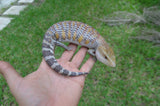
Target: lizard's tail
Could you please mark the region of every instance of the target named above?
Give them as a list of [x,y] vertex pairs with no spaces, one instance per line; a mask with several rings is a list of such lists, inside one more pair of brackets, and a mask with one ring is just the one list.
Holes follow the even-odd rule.
[[63,68],[57,61],[55,58],[54,53],[54,49],[56,45],[56,40],[55,42],[52,38],[52,40],[48,38],[44,38],[42,46],[42,50],[43,56],[48,65],[54,70],[59,73],[66,76],[77,76],[81,75],[88,74],[88,72],[72,72],[68,70]]

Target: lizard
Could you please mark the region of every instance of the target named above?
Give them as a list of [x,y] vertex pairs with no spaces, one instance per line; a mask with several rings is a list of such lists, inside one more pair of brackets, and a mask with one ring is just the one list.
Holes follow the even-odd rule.
[[88,74],[88,72],[73,72],[63,68],[57,61],[54,55],[54,51],[56,46],[58,46],[62,47],[67,50],[71,50],[71,48],[67,46],[63,43],[61,42],[67,42],[82,46],[87,47],[88,49],[88,53],[94,57],[101,62],[109,66],[114,67],[116,66],[114,53],[112,49],[101,35],[92,27],[84,23],[76,21],[62,21],[64,22],[59,22],[55,24],[52,25],[47,31],[44,36],[42,46],[42,50],[43,56],[46,62],[52,69],[60,74],[67,76],[76,76]]

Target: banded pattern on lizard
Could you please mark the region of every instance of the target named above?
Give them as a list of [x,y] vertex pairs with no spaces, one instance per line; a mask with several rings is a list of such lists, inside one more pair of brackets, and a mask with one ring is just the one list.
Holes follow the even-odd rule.
[[83,46],[89,48],[88,53],[93,56],[100,61],[105,64],[109,66],[115,67],[116,66],[115,61],[115,56],[113,51],[106,42],[95,29],[88,25],[80,22],[72,21],[64,21],[55,24],[48,29],[44,36],[42,47],[42,50],[44,58],[48,65],[54,70],[59,73],[63,75],[70,76],[77,76],[81,75],[88,74],[87,72],[72,72],[68,70],[63,68],[57,61],[55,58],[54,54],[55,46],[60,46],[66,49],[66,50],[70,50],[72,49],[60,42],[67,42],[72,43]]

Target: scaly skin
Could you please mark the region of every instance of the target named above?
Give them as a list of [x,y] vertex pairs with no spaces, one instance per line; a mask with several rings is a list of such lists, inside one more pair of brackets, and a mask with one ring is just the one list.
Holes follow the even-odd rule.
[[63,68],[56,60],[54,54],[54,50],[55,46],[60,46],[68,50],[72,49],[70,48],[69,48],[62,43],[60,42],[68,42],[83,46],[89,48],[88,53],[95,57],[100,61],[105,64],[110,66],[115,67],[115,56],[113,51],[105,41],[96,30],[86,24],[80,22],[70,21],[63,21],[65,22],[60,22],[55,24],[48,29],[44,37],[43,42],[42,50],[44,58],[48,65],[54,70],[59,73],[63,75],[70,76],[77,76],[81,75],[88,74],[87,72],[72,72]]

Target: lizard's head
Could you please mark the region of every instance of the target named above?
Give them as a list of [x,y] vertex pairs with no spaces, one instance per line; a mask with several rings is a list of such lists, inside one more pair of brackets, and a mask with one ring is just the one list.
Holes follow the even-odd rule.
[[111,49],[107,43],[104,44],[99,46],[98,46],[96,50],[96,58],[101,62],[109,66],[114,67],[116,66],[116,62],[114,53],[112,49],[112,47]]

